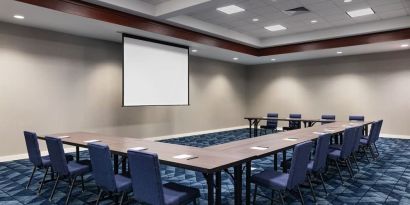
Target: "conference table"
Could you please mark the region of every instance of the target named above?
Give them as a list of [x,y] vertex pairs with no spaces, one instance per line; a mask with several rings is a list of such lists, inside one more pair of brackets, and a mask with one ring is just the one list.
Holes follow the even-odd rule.
[[[367,127],[373,121],[358,122],[343,122],[337,121],[315,126],[260,136],[202,148],[186,146],[133,138],[107,135],[94,133],[82,132],[63,133],[47,135],[61,138],[63,144],[76,146],[76,160],[80,159],[79,149],[81,147],[87,148],[87,143],[91,140],[96,140],[109,146],[114,157],[114,170],[118,174],[119,164],[119,156],[122,156],[122,174],[127,172],[126,160],[127,150],[138,147],[146,148],[146,151],[157,153],[161,164],[182,168],[199,172],[203,174],[207,182],[208,194],[208,204],[221,204],[221,172],[226,171],[230,168],[233,168],[234,194],[235,205],[242,204],[242,186],[243,166],[245,164],[246,204],[250,204],[250,188],[251,166],[252,161],[254,160],[273,155],[274,159],[273,166],[276,171],[278,167],[277,153],[283,152],[283,160],[286,160],[286,151],[294,148],[294,146],[302,142],[310,140],[315,141],[320,135],[325,134],[340,135],[347,127],[362,126]],[[191,157],[182,159],[177,157],[182,155],[187,155]],[[38,138],[45,140],[44,134]],[[286,171],[287,167],[283,165],[283,170]]]

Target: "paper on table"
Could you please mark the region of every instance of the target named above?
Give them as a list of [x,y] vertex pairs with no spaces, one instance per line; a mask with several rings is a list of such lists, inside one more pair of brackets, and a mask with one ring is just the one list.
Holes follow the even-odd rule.
[[323,135],[327,133],[321,132],[313,132],[313,134]]
[[254,146],[256,147],[252,147],[249,149],[260,150],[264,150],[268,149],[268,147]]
[[291,141],[297,141],[297,138],[285,138],[282,140]]
[[95,139],[91,140],[83,141],[86,143],[98,142],[102,141],[100,140]]
[[67,138],[69,138],[69,136],[57,136],[56,138],[62,139]]
[[335,132],[335,130],[333,129],[326,129],[323,131],[328,132]]
[[130,148],[127,150],[138,151],[147,150],[147,148],[143,147],[133,147],[135,148]]
[[172,158],[179,159],[185,159],[193,157],[193,155],[183,154],[179,155],[177,155]]

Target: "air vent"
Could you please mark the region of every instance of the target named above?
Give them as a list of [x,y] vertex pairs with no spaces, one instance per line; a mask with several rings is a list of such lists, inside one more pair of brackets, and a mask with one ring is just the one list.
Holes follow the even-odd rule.
[[298,7],[296,8],[285,10],[282,11],[282,12],[290,16],[293,16],[301,14],[308,13],[311,11],[304,7]]

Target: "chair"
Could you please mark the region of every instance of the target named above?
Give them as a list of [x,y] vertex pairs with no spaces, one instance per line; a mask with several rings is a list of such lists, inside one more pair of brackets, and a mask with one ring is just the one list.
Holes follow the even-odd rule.
[[369,149],[370,152],[374,160],[376,158],[372,145],[374,146],[378,156],[379,154],[376,144],[375,143],[379,138],[381,130],[382,124],[383,124],[383,120],[379,120],[372,124],[372,126],[368,138],[361,138],[360,141],[360,145],[364,150],[367,159],[366,148]]
[[[266,130],[271,130],[272,132],[277,130],[278,122],[277,120],[267,120],[266,125],[259,126],[261,127],[259,128],[264,129],[266,135]],[[269,118],[278,118],[278,113],[268,113],[267,116]]]
[[[289,125],[288,127],[284,127],[284,130],[289,130],[300,129],[301,127],[301,121],[299,120],[289,120]],[[301,114],[290,114],[289,117],[291,119],[300,119],[302,118]]]
[[[309,174],[308,176],[311,174],[318,174],[319,176],[326,194],[328,193],[323,178],[322,173],[325,171],[327,156],[329,148],[330,140],[331,136],[330,134],[320,135],[317,141],[316,146],[314,157],[314,159],[309,162],[307,166],[307,169]],[[313,187],[311,187],[312,191],[313,193]]]
[[96,183],[100,190],[98,196],[96,203],[98,205],[101,198],[105,192],[111,193],[121,193],[120,205],[122,205],[126,194],[132,190],[131,179],[121,175],[115,175],[114,172],[112,163],[110,153],[109,147],[106,145],[94,143],[89,143],[88,148],[90,156],[91,164],[93,168],[92,174]]
[[361,115],[350,115],[349,117],[349,121],[364,121],[365,119],[365,117]]
[[304,203],[303,197],[299,185],[304,182],[306,178],[307,168],[310,153],[313,144],[310,140],[296,145],[295,147],[293,156],[289,173],[285,173],[277,172],[272,169],[269,169],[254,175],[251,178],[251,182],[255,184],[255,188],[253,198],[253,203],[255,203],[257,192],[257,187],[262,186],[266,188],[272,189],[272,196],[274,190],[278,191],[281,199],[282,204],[284,204],[284,193],[288,190],[292,190],[296,187],[303,205]]
[[90,166],[86,164],[87,161],[74,162],[74,161],[67,162],[65,159],[65,155],[61,139],[47,136],[45,138],[51,162],[53,168],[57,174],[57,178],[52,191],[51,195],[49,199],[51,201],[54,195],[56,187],[61,179],[67,178],[70,184],[68,193],[65,204],[67,205],[69,202],[74,185],[78,176],[81,176],[82,185],[82,189],[84,192],[84,181],[83,176],[90,172]]
[[347,168],[348,166],[348,171],[352,179],[353,173],[351,168],[351,164],[349,158],[352,152],[354,145],[354,141],[356,136],[357,130],[357,128],[353,127],[352,128],[348,128],[344,130],[343,137],[343,144],[342,144],[340,149],[336,149],[332,148],[329,149],[328,157],[336,163],[336,167],[337,167],[341,182],[343,185],[343,179],[341,173],[340,167],[339,166],[339,162],[346,162]]
[[[27,149],[30,162],[34,164],[33,170],[28,183],[25,188],[28,189],[30,185],[35,172],[38,169],[45,169],[45,173],[43,177],[42,181],[38,190],[38,194],[41,194],[42,189],[45,182],[45,179],[51,166],[50,156],[43,156],[42,158],[39,147],[37,134],[33,132],[25,131],[24,130],[24,135]],[[70,155],[66,155],[66,160],[71,162],[74,158]]]
[[162,184],[159,162],[157,154],[146,152],[128,150],[128,156],[131,176],[134,198],[139,202],[158,205],[180,205],[192,202],[196,205],[196,199],[201,195],[198,189],[188,187],[174,183]]
[[[331,115],[325,114],[321,116],[322,121],[323,120],[327,120],[332,121],[336,120],[336,116],[335,115]],[[323,124],[321,125],[325,124],[330,122],[322,122],[321,124]]]

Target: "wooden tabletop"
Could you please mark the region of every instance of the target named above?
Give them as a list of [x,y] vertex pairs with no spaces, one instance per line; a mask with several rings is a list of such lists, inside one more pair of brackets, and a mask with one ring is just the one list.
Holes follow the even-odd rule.
[[285,118],[267,117],[246,117],[243,119],[252,120],[269,120],[286,121],[299,121],[316,122],[335,122],[335,120],[322,119],[308,118]]

